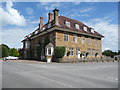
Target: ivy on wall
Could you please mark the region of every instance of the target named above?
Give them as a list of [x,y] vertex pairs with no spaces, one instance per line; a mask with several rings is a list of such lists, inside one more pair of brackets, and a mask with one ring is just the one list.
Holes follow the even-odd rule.
[[40,39],[37,45],[36,52],[37,50],[37,56],[38,60],[40,60],[43,53],[44,57],[45,55],[45,46],[50,43],[50,41],[49,36],[46,36],[43,42],[41,38],[41,41]]

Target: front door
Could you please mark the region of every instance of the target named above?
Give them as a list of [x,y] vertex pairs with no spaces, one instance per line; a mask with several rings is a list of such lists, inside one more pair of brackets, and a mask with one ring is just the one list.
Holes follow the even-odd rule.
[[80,59],[80,51],[78,51],[78,59]]

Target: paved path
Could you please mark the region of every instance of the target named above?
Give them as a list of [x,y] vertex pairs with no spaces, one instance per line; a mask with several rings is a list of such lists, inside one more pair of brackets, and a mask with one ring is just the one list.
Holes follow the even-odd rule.
[[2,85],[3,88],[117,88],[118,86],[118,64],[116,63],[48,63],[38,63],[20,62],[3,62],[2,68],[3,70],[2,74],[3,78]]

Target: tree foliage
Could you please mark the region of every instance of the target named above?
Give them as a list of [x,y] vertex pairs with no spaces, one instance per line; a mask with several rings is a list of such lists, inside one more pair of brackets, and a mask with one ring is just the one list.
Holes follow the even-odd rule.
[[17,49],[13,48],[12,47],[9,51],[9,56],[15,56],[15,57],[19,56],[19,53]]
[[55,57],[58,58],[62,58],[65,54],[65,47],[63,46],[56,46],[55,49]]
[[15,56],[19,56],[19,54],[18,50],[14,48],[10,48],[6,45],[5,44],[1,44],[0,47],[0,57]]
[[7,45],[3,44],[1,44],[0,47],[0,57],[5,57],[9,56],[9,47]]
[[102,54],[106,56],[114,57],[114,56],[118,54],[117,52],[113,52],[112,50],[105,50]]

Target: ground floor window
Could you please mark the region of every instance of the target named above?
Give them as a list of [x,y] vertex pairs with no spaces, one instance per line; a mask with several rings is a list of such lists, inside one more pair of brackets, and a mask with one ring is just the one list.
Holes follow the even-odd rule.
[[80,53],[80,48],[76,48],[76,54],[77,56],[79,51]]
[[48,55],[51,55],[51,48],[48,48]]
[[50,48],[46,48],[46,54],[47,56],[51,56],[53,52],[53,47],[48,47]]
[[73,48],[69,48],[69,55],[72,56],[74,55],[74,49]]

